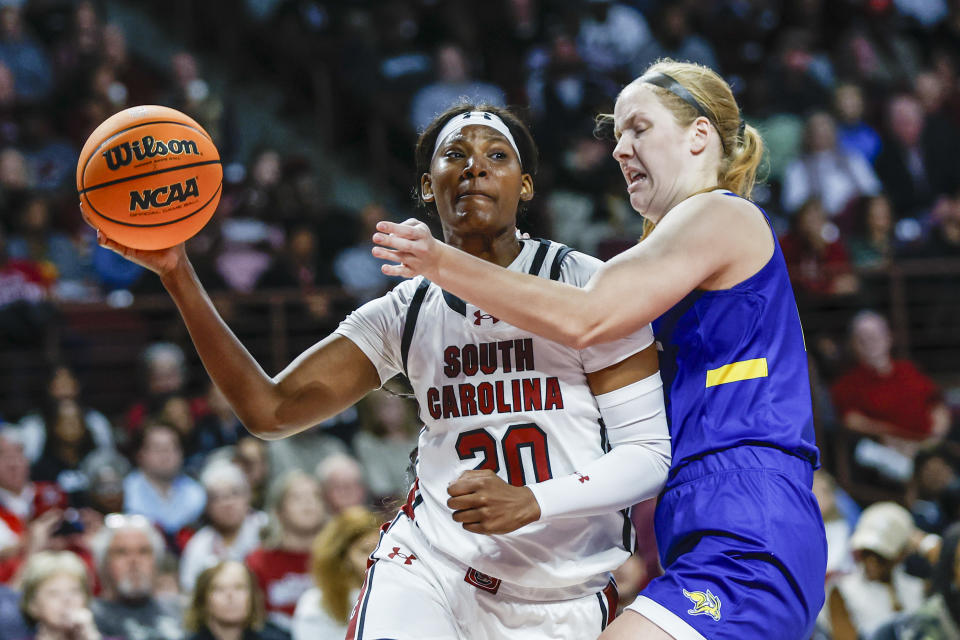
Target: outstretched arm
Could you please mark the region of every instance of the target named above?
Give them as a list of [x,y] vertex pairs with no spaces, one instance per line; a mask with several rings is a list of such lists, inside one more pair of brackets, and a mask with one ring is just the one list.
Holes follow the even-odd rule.
[[[426,225],[410,220],[403,224],[380,222],[374,238],[374,256],[401,264],[382,266],[385,273],[407,277],[422,274],[449,292],[468,300],[485,311],[514,325],[577,349],[623,337],[652,321],[694,289],[720,273],[751,250],[743,241],[750,236],[729,230],[743,224],[744,209],[733,197],[704,194],[689,199],[673,209],[646,240],[603,265],[584,289],[499,268],[433,239]],[[768,245],[771,233],[762,222]]]
[[307,350],[273,379],[267,375],[222,319],[199,281],[182,244],[172,248],[158,251],[144,251],[127,248],[111,240],[98,231],[98,243],[157,273],[179,310],[201,359],[212,380],[225,395],[238,417],[252,434],[265,439],[276,439],[304,430],[349,407],[370,391],[380,386],[379,376],[374,366],[358,347],[344,337],[332,335]]

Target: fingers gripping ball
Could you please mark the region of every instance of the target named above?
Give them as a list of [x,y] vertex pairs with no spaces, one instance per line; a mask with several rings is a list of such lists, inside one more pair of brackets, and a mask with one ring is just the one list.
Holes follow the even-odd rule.
[[192,237],[207,223],[218,205],[222,189],[222,168],[218,152],[210,137],[197,122],[181,112],[163,106],[145,105],[128,108],[110,117],[94,130],[83,147],[77,167],[77,188],[87,220],[116,242],[134,249],[153,250],[172,247]]

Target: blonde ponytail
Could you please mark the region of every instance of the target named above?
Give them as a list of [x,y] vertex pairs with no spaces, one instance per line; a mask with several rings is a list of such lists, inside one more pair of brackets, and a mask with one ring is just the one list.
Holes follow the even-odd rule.
[[750,198],[756,179],[758,169],[763,157],[764,145],[762,137],[755,128],[747,124],[740,139],[734,141],[729,152],[726,157],[718,181],[720,187],[731,191],[745,198]]

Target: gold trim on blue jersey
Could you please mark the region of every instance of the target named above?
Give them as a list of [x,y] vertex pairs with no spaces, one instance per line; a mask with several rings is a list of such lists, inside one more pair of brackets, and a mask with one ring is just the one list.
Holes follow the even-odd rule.
[[708,370],[706,376],[706,388],[738,381],[760,378],[768,376],[768,368],[766,358],[754,359],[731,363],[715,369]]

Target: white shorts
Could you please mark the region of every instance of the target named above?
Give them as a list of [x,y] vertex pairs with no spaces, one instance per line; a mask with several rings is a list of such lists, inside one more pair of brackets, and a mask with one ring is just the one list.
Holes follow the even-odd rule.
[[602,590],[572,597],[548,599],[541,596],[565,592],[558,589],[527,589],[505,583],[462,565],[430,547],[417,526],[402,513],[390,525],[372,556],[374,560],[368,571],[350,622],[346,640],[548,640],[589,640],[597,637],[616,614],[617,594],[613,580]]

